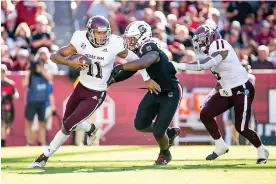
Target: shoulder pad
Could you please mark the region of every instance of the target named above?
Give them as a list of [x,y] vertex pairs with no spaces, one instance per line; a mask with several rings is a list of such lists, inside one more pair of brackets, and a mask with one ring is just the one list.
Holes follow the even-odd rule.
[[140,48],[138,54],[140,57],[144,55],[149,52],[154,51],[159,51],[159,47],[158,47],[157,43],[151,40],[149,41],[144,43]]
[[227,41],[222,39],[218,39],[218,40],[213,41],[210,46],[209,49],[209,53],[207,54],[211,55],[215,52],[217,51],[221,51],[230,50],[231,46]]

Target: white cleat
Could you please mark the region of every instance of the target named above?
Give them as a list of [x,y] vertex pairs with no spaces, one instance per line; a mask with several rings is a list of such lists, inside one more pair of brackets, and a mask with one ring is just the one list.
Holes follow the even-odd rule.
[[36,162],[35,161],[31,163],[28,167],[29,168],[44,168],[46,164],[46,161]]
[[87,133],[87,145],[90,146],[95,145],[96,138],[97,140],[96,134],[100,127],[99,125],[94,124],[95,128],[95,130],[91,133]]
[[226,147],[220,148],[216,147],[214,151],[206,157],[206,160],[214,160],[220,156],[226,153],[228,153],[229,149],[227,145],[224,146]]
[[258,158],[256,162],[256,164],[266,164],[267,160],[269,156],[269,151],[266,149],[264,149],[264,151],[262,153],[258,154]]
[[43,154],[41,154],[38,158],[29,165],[28,168],[44,168],[47,162],[48,158],[49,157],[47,157]]

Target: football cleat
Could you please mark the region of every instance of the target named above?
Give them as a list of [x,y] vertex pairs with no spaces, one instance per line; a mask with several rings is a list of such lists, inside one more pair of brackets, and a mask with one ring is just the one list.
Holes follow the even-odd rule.
[[169,136],[169,145],[168,149],[172,146],[176,137],[179,136],[180,132],[180,128],[171,128],[172,131],[173,129],[175,133],[173,135]]
[[96,137],[97,139],[96,134],[97,132],[100,127],[99,125],[94,124],[95,128],[93,132],[87,132],[87,145],[90,146],[95,145]]
[[48,158],[49,157],[47,157],[43,154],[41,154],[37,159],[30,164],[28,168],[44,168],[47,162]]
[[224,154],[229,152],[229,150],[227,146],[225,149],[218,151],[216,151],[216,150],[211,153],[211,154],[206,157],[206,160],[214,160],[220,156]]
[[269,156],[269,153],[267,149],[264,150],[264,154],[263,158],[258,158],[256,162],[256,164],[266,164],[267,160]]
[[172,159],[172,158],[171,154],[169,150],[163,150],[163,151],[161,150],[157,159],[155,162],[155,165],[167,165]]

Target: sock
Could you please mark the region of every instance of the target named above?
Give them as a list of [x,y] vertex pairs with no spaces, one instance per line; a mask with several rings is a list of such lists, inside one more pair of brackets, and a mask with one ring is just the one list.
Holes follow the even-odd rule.
[[60,130],[59,130],[52,141],[51,142],[47,149],[45,150],[44,155],[47,157],[49,157],[58,150],[59,147],[64,144],[64,142],[68,139],[70,135],[66,135]]
[[219,148],[227,146],[226,145],[226,144],[222,138],[221,136],[219,139],[214,140],[215,142],[216,147],[220,147]]
[[258,147],[257,150],[258,154],[258,158],[265,158],[264,153],[265,148],[263,144],[260,144],[262,145]]
[[73,130],[76,131],[80,131],[81,130],[86,132],[90,131],[92,125],[89,123],[85,121],[77,125],[75,129]]
[[6,140],[2,139],[1,140],[1,147],[5,147],[6,145]]
[[158,144],[160,148],[160,150],[162,150],[163,151],[168,149],[169,145],[169,139],[166,133],[162,138],[156,138]]
[[232,126],[230,125],[231,126],[227,125],[225,128],[225,142],[229,145],[231,145],[232,141]]

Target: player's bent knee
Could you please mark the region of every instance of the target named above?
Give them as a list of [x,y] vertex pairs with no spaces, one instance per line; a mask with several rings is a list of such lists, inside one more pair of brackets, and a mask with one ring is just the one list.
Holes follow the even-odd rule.
[[62,126],[62,130],[64,130],[63,134],[64,133],[67,134],[70,134],[71,130],[74,125],[74,124],[71,123],[67,121],[64,121]]
[[141,131],[146,128],[143,124],[144,123],[140,120],[136,118],[135,117],[134,124],[135,128],[137,131]]
[[70,133],[70,131],[66,130],[66,127],[65,129],[64,124],[61,128],[62,133],[66,135],[69,135]]
[[207,111],[209,110],[207,110],[204,108],[203,108],[200,113],[200,119],[203,123],[209,120],[210,119],[215,118],[209,115],[211,114]]

